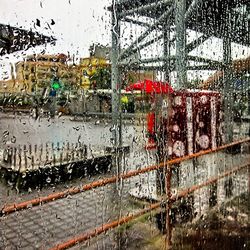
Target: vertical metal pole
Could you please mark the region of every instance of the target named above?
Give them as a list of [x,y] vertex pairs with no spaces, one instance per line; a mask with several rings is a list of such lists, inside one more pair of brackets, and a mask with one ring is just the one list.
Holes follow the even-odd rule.
[[[171,166],[169,164],[163,171],[165,183],[164,187],[167,201],[166,202],[166,234],[166,249],[170,249],[171,247],[172,229],[172,225],[170,216],[171,212],[171,204],[170,200],[171,196],[171,181],[172,173]],[[164,26],[163,35],[163,45],[164,67],[165,81],[169,83],[170,81],[171,66],[170,61],[170,26],[168,21],[166,21]],[[167,133],[163,133],[163,137],[162,139],[164,148],[167,150],[168,146],[164,144],[169,142],[168,141],[165,137],[169,137]],[[169,160],[168,153],[169,152],[164,152],[165,156],[163,160]],[[168,114],[170,113],[169,110],[170,109],[169,100],[167,100],[168,104]],[[162,123],[161,127],[162,126],[167,126],[169,125],[163,123],[163,121],[161,121]],[[163,128],[162,131],[164,131],[168,132],[168,129]],[[169,116],[164,119],[168,119],[167,124],[169,121]]]
[[166,82],[169,82],[170,80],[170,75],[171,71],[170,66],[170,26],[168,21],[164,23],[163,30],[163,48],[164,66],[164,78]]
[[118,19],[117,11],[116,6],[116,0],[112,0],[112,25],[111,29],[112,35],[112,42],[111,63],[111,68],[112,74],[111,78],[112,96],[112,122],[113,128],[112,135],[114,142],[114,146],[116,149],[121,142],[120,134],[121,136],[121,131],[119,131],[119,125],[120,99],[120,87],[119,76],[118,59],[120,48],[120,23]]
[[[167,131],[161,126],[164,126],[162,122],[162,118],[161,113],[162,115],[163,96],[159,94],[158,94],[156,95],[155,96],[155,124],[156,128],[155,130],[157,134],[157,138],[159,161],[163,162],[167,160],[166,156],[166,152],[164,152],[165,145],[166,141],[166,137],[167,135],[162,131]],[[169,83],[170,77],[170,27],[169,22],[167,19],[164,23],[162,32],[163,34],[163,55],[164,61],[163,59],[164,64],[163,68],[164,72],[164,80]],[[166,192],[165,191],[165,170],[164,168],[156,171],[156,178],[157,194],[161,195]]]
[[225,143],[229,143],[233,141],[233,86],[232,75],[231,66],[232,62],[231,53],[231,15],[228,10],[227,16],[227,20],[226,24],[224,28],[224,32],[225,32],[223,40],[223,54],[224,74],[223,85],[224,107],[224,112],[225,134]]
[[[167,167],[163,169],[164,178],[165,184],[164,182],[164,187],[166,195],[167,202],[166,203],[166,226],[166,249],[170,249],[171,247],[172,229],[172,225],[170,216],[171,210],[171,204],[170,200],[171,196],[171,173],[172,175],[171,166],[167,164]],[[170,27],[169,22],[166,22],[164,26],[163,35],[163,39],[164,45],[163,43],[164,63],[164,72],[165,76],[164,77],[166,82],[170,83],[170,75],[171,71],[170,66]],[[169,142],[166,138],[162,138],[163,144],[164,149],[165,148],[169,148],[164,144]],[[161,160],[168,160],[168,157],[167,152],[165,152],[166,156]],[[167,137],[168,135],[169,134],[163,133],[162,137]],[[164,131],[169,131],[167,130],[163,130],[164,128],[161,130]],[[169,122],[169,118],[167,117],[168,121],[166,122]],[[168,104],[168,109],[170,108]],[[163,124],[160,126],[164,126]]]
[[170,216],[171,214],[171,209],[172,205],[171,198],[171,184],[172,170],[170,165],[167,165],[166,170],[166,185],[165,183],[166,189],[166,195],[167,199],[166,206],[166,249],[170,249],[172,244],[172,225]]
[[186,4],[186,0],[175,0],[175,16],[176,36],[176,63],[177,83],[177,88],[180,89],[185,88],[187,81],[187,72],[186,65],[187,61],[186,50],[186,29],[185,18]]
[[[112,134],[114,153],[112,157],[112,166],[115,167],[116,174],[118,177],[121,173],[121,164],[122,160],[121,153],[119,149],[122,143],[121,138],[121,110],[120,106],[121,94],[121,89],[120,74],[118,64],[118,59],[120,52],[120,21],[118,18],[116,4],[117,0],[112,0],[112,24],[111,28],[112,38],[111,66],[111,70],[112,76],[111,75],[112,98],[112,128],[113,126]],[[114,211],[116,217],[120,218],[121,214],[121,198],[122,200],[121,191],[121,180],[119,179],[116,184],[114,194],[111,199],[111,203],[113,203],[114,207]],[[118,249],[122,248],[121,247],[121,236],[119,232],[116,238]]]

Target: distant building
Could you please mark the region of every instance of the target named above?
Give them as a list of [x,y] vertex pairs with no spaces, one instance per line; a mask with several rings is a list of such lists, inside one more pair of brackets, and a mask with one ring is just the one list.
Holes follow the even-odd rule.
[[50,86],[51,82],[53,78],[57,78],[64,84],[68,84],[74,86],[79,86],[81,79],[81,74],[78,66],[71,65],[67,65],[67,56],[63,54],[51,55],[44,55],[41,54],[29,56],[23,61],[16,63],[16,75],[17,81],[23,82],[33,92],[38,92],[46,87]]
[[31,91],[30,87],[29,89],[24,83],[24,82],[11,79],[7,80],[4,80],[0,81],[0,93],[30,93]]
[[[82,58],[80,61],[80,65],[82,76],[82,82],[81,86],[86,89],[90,88],[94,88],[95,81],[91,80],[91,79],[99,69],[107,68],[111,70],[111,47],[104,46],[99,44],[92,44],[89,49],[90,53],[90,57],[86,58]],[[140,70],[134,71],[130,70],[126,71],[126,66],[122,73],[123,77],[122,78],[122,82],[121,87],[125,87],[129,84],[139,81],[142,81],[146,79],[154,80],[155,78],[155,72],[153,71],[148,71]],[[101,85],[103,84],[99,84],[97,85]],[[136,59],[136,54],[135,57]],[[111,78],[110,81],[111,83]]]
[[111,56],[111,47],[105,46],[98,44],[92,44],[89,49],[90,52],[90,56],[93,57],[102,58],[108,60],[110,60]]

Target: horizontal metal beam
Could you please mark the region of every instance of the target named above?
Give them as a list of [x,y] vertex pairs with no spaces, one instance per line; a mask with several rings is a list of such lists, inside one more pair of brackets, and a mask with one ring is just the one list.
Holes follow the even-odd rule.
[[153,71],[157,70],[158,71],[162,71],[164,67],[163,65],[151,65],[147,66],[149,65],[132,64],[121,64],[118,66],[127,70],[136,70],[134,71],[138,70]]
[[164,57],[152,57],[154,58],[149,58],[141,59],[140,58],[139,63],[144,64],[158,62],[163,62],[164,61]]
[[[134,60],[132,60],[126,63],[120,63],[119,66],[123,66],[125,67],[131,65],[136,65],[141,66],[145,64],[152,63],[158,63],[163,62],[167,59],[165,57],[151,57],[153,58],[149,58]],[[175,60],[175,56],[170,56],[167,58],[168,60],[173,61]],[[153,66],[159,66],[157,65],[150,65]]]
[[127,22],[135,24],[146,27],[150,27],[150,24],[144,22],[129,18],[126,17],[124,18],[120,21]]
[[163,38],[163,34],[162,34],[158,36],[153,38],[154,39],[152,39],[148,41],[143,44],[139,45],[137,48],[131,49],[129,57],[130,56],[131,56],[141,50],[153,44]]
[[210,59],[204,58],[201,57],[188,55],[187,58],[189,60],[199,62],[208,63],[215,66],[216,64],[218,67],[222,67],[223,65],[223,63],[219,61]]
[[218,70],[218,67],[211,65],[199,65],[195,66],[187,66],[187,70]]
[[159,24],[160,24],[168,18],[172,12],[174,8],[174,5],[171,5],[169,9],[163,14],[161,15],[159,19],[144,32],[135,40],[137,41],[132,42],[132,44],[127,48],[125,50],[121,52],[120,56],[120,60],[124,59],[126,57],[131,54],[131,51],[134,46],[138,44],[147,37],[147,35],[151,33],[153,30],[157,28]]
[[211,36],[207,34],[203,34],[203,35],[193,41],[186,45],[186,52],[189,53],[193,50],[200,45],[210,37]]
[[151,10],[164,4],[172,4],[173,2],[173,0],[161,0],[159,1],[158,1],[145,5],[135,8],[125,11],[122,12],[117,15],[121,18],[126,16],[131,15],[137,14],[141,12]]

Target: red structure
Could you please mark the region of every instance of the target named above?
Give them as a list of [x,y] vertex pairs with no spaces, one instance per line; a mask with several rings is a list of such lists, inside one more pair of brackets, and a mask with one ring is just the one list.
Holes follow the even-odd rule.
[[[152,104],[156,101],[157,95],[168,95],[174,93],[174,89],[168,84],[170,83],[147,80],[146,78],[146,80],[129,85],[126,89],[126,91],[140,90],[143,93],[150,95]],[[156,134],[155,127],[156,127],[155,112],[149,112],[147,116],[147,125],[148,139],[148,143],[146,147],[146,149],[152,149],[156,148],[155,139]]]
[[169,111],[167,117],[162,117],[160,127],[166,136],[163,139],[164,144],[167,145],[167,152],[170,158],[180,157],[193,154],[202,150],[214,149],[222,144],[223,139],[221,106],[220,95],[218,92],[206,91],[178,91],[173,93],[168,97]]
[[156,94],[166,94],[173,93],[174,91],[172,87],[167,83],[154,81],[148,80],[147,79],[141,82],[134,83],[130,85],[126,88],[126,92],[127,91],[139,90],[147,94],[153,95]]

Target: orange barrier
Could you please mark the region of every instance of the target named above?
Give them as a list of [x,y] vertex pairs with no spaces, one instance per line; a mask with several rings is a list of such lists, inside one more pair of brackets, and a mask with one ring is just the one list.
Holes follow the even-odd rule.
[[51,250],[59,250],[66,249],[73,246],[77,244],[85,241],[100,234],[109,230],[116,227],[126,223],[147,213],[160,207],[161,203],[162,202],[158,202],[154,204],[152,204],[146,208],[139,211],[131,215],[123,217],[121,219],[110,222],[111,223],[104,224],[88,232],[84,233],[56,246],[50,249]]
[[125,173],[118,176],[113,176],[109,178],[102,179],[82,186],[83,187],[74,187],[61,192],[53,193],[47,196],[41,197],[26,201],[9,205],[4,206],[1,211],[1,215],[5,214],[9,214],[20,210],[25,209],[46,203],[54,201],[59,199],[64,198],[69,195],[74,195],[84,191],[103,186],[113,183],[120,179],[125,179],[152,171],[162,168],[166,166],[175,164],[204,155],[220,151],[242,143],[250,142],[250,138],[246,138],[235,142],[220,146],[215,149],[210,149],[198,152],[191,155],[186,156],[167,161],[159,164],[151,166],[141,169],[129,171]]
[[171,202],[175,202],[177,200],[181,198],[183,198],[197,190],[209,185],[210,185],[225,177],[230,175],[241,170],[246,167],[250,166],[250,158],[248,158],[247,163],[240,166],[234,168],[228,171],[227,171],[220,175],[219,176],[208,179],[207,181],[201,184],[197,185],[193,185],[193,186],[189,188],[178,192],[179,193],[171,197]]
[[[141,210],[137,212],[132,215],[123,217],[121,219],[110,222],[111,223],[104,224],[88,232],[84,233],[69,240],[63,243],[61,243],[50,249],[51,250],[61,250],[66,249],[75,245],[79,243],[81,243],[89,239],[107,231],[113,228],[117,227],[143,215],[160,207],[162,203],[160,202],[156,202],[158,203],[152,204],[146,208]],[[241,170],[246,167],[250,166],[250,164],[248,160],[247,163],[243,165],[234,168],[214,178],[212,178],[205,182],[199,185],[196,185],[181,191],[176,195],[171,197],[171,202],[175,202],[177,200],[181,198],[183,198],[197,190],[201,188],[212,184],[225,177]]]

